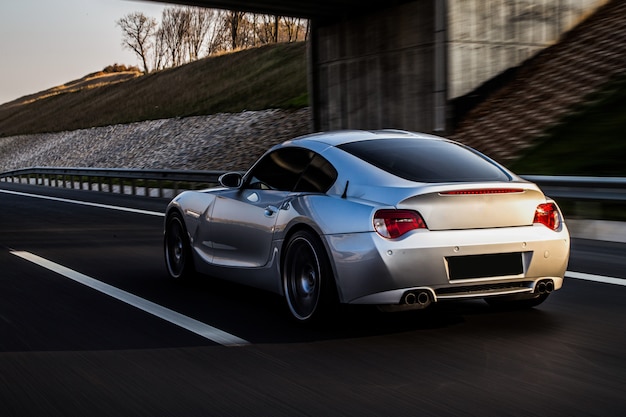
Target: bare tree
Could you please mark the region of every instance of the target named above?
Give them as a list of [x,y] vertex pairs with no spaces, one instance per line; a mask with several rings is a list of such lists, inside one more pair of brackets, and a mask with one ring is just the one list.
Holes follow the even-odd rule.
[[273,32],[274,36],[273,41],[274,43],[278,43],[279,35],[279,31],[280,27],[279,22],[280,24],[280,17],[278,16],[274,16],[274,28]]
[[189,24],[187,36],[187,48],[189,52],[190,60],[196,60],[200,58],[201,51],[214,22],[215,10],[203,8],[191,7],[186,7],[187,11],[189,14]]
[[260,15],[259,17],[260,23],[256,27],[257,36],[261,44],[273,43],[277,43],[278,39],[279,17],[272,15]]
[[240,31],[244,21],[245,16],[246,12],[230,11],[225,14],[225,19],[227,23],[226,27],[227,27],[230,33],[230,46],[231,50],[235,50],[239,47],[242,46],[240,41],[241,39],[241,35]]
[[131,50],[139,57],[142,62],[144,73],[148,73],[150,69],[148,64],[150,51],[153,47],[153,43],[152,38],[155,33],[157,25],[156,19],[148,17],[140,12],[134,12],[123,17],[116,22],[118,26],[122,29],[122,45],[126,48]]
[[255,27],[256,27],[256,15],[252,14],[245,13],[243,17],[240,22],[238,36],[239,39],[238,44],[238,48],[244,48],[253,47],[258,45]]
[[211,12],[213,17],[212,17],[209,31],[207,35],[206,46],[206,55],[209,56],[218,53],[227,49],[228,37],[227,34],[227,20],[224,16],[228,13],[226,11],[212,9]]
[[169,65],[175,67],[185,63],[185,53],[184,49],[186,45],[188,30],[189,32],[189,13],[185,8],[173,7],[164,9],[162,13],[161,26],[159,30]]
[[160,70],[166,68],[167,59],[166,55],[167,53],[165,45],[164,37],[164,33],[161,29],[157,29],[154,34],[154,41],[153,66],[154,70]]
[[310,20],[308,19],[305,20],[304,30],[305,34],[304,35],[304,41],[308,41],[310,33]]
[[298,40],[298,36],[301,28],[301,19],[292,17],[284,17],[283,20],[286,34],[287,38],[287,42],[293,42]]
[[261,44],[298,41],[303,33],[305,40],[308,35],[308,21],[300,19],[270,15],[250,14],[242,12],[179,6],[164,9],[161,18],[161,23],[159,27],[156,20],[138,12],[129,14],[117,22],[123,32],[123,45],[137,53],[143,64],[143,72],[150,72],[150,63],[155,71],[170,67],[175,67],[201,58],[202,54],[211,55],[224,51],[257,46]]

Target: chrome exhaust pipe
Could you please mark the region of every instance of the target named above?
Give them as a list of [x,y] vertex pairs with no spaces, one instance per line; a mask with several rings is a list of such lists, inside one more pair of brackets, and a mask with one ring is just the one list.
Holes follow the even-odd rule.
[[554,280],[547,279],[545,280],[539,281],[536,285],[535,289],[535,293],[540,294],[548,294],[554,291],[555,285],[553,281]]
[[409,292],[405,294],[404,301],[405,304],[412,305],[416,303],[417,302],[417,298],[415,294],[413,292]]
[[417,303],[424,308],[428,306],[431,302],[430,294],[426,291],[421,291],[417,296]]
[[416,308],[425,308],[430,305],[432,301],[431,296],[429,292],[425,290],[419,291],[410,291],[405,294],[403,298],[403,304],[414,306]]
[[544,294],[546,291],[546,283],[543,281],[541,281],[537,283],[536,287],[535,292],[539,294]]

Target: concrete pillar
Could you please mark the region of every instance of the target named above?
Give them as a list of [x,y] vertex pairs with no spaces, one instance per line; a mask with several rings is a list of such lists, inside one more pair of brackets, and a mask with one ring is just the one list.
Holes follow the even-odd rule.
[[[445,119],[445,60],[447,56],[443,50],[436,53],[437,47],[445,48],[445,15],[442,21],[435,18],[437,12],[442,13],[445,0],[421,0],[388,8],[371,15],[358,15],[335,21],[313,21],[309,53],[310,89],[314,113],[314,126],[315,130],[396,128],[430,132],[443,128],[442,123]],[[437,77],[437,69],[443,76]],[[436,117],[438,111],[444,113]]]

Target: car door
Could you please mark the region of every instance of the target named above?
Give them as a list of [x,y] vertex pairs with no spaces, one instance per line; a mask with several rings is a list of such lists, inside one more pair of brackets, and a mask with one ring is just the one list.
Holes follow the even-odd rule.
[[217,196],[205,230],[209,232],[203,243],[205,249],[211,252],[212,263],[225,266],[260,267],[266,264],[270,259],[274,228],[280,211],[289,207],[288,202],[301,175],[313,156],[312,151],[296,147],[279,149],[264,156],[245,177],[241,188],[229,190]]

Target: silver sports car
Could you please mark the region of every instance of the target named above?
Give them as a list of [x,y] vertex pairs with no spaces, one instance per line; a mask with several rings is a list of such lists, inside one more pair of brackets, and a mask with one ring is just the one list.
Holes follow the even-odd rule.
[[314,134],[291,140],[270,149],[245,173],[226,173],[220,177],[220,188],[184,192],[173,199],[166,210],[164,249],[168,274],[177,279],[186,278],[197,272],[283,294],[292,317],[306,323],[325,316],[338,303],[378,305],[384,311],[419,309],[443,300],[484,298],[490,304],[525,308],[536,306],[561,287],[569,256],[570,238],[558,206],[535,185],[524,180],[492,160],[467,146],[435,136],[392,130],[375,131],[345,131]]

